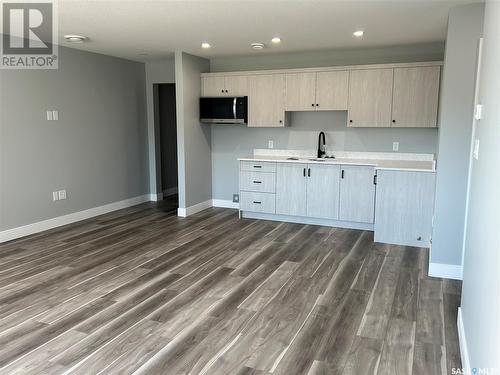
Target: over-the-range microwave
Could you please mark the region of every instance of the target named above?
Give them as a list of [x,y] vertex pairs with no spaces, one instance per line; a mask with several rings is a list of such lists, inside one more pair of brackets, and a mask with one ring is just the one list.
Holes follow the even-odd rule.
[[200,122],[205,123],[234,124],[246,124],[248,119],[247,115],[248,97],[244,96],[245,97],[200,97]]

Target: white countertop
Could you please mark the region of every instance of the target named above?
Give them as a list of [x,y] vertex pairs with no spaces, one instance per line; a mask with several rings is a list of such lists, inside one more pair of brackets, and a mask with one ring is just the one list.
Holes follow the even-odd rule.
[[279,162],[294,163],[323,164],[340,165],[338,164],[349,165],[361,165],[372,166],[380,170],[403,170],[429,172],[435,172],[435,160],[397,160],[393,159],[357,158],[348,158],[344,157],[334,158],[327,158],[322,161],[310,160],[315,158],[304,156],[293,156],[300,158],[297,160],[289,160],[288,158],[292,156],[278,155],[256,155],[240,158],[237,160],[244,161]]

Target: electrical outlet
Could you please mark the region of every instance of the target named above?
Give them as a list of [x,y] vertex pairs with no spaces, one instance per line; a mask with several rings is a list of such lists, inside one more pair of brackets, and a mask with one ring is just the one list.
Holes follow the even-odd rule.
[[239,194],[233,194],[233,203],[239,203]]
[[59,191],[58,192],[59,200],[65,200],[67,198],[66,194],[66,190],[61,190]]
[[58,110],[53,110],[52,113],[53,121],[58,121]]
[[58,201],[59,199],[59,193],[60,192],[56,191],[52,193],[53,195],[52,194],[53,201]]
[[474,142],[474,146],[473,155],[474,159],[478,160],[479,158],[479,149],[480,143],[479,139],[476,139]]
[[399,142],[393,142],[393,151],[398,151],[399,149]]
[[274,147],[274,142],[273,140],[269,140],[268,143],[268,147],[269,149],[273,149]]

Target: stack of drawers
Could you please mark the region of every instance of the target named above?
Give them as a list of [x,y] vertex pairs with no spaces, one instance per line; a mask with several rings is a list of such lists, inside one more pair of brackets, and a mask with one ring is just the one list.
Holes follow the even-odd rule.
[[262,162],[240,161],[240,210],[245,211],[275,214],[276,174],[276,162]]

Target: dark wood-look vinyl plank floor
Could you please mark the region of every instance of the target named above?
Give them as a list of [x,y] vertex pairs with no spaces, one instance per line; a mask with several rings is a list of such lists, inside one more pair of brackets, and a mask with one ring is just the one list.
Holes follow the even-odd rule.
[[318,375],[446,374],[461,366],[455,320],[460,300],[460,282],[426,277],[429,253],[424,249],[374,243],[372,232],[287,223],[240,219],[236,210],[211,208],[186,218],[177,217],[172,202],[142,204],[0,245],[0,374],[291,374]]

